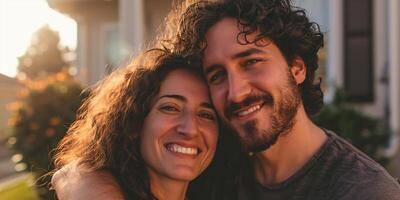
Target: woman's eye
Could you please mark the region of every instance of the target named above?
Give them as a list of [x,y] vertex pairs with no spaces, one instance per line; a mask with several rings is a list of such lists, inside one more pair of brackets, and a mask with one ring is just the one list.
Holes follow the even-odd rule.
[[160,109],[167,112],[178,112],[179,110],[177,107],[169,105],[163,105],[165,106],[161,106]]
[[198,114],[200,115],[199,116],[202,118],[213,121],[215,120],[215,117],[213,113],[207,112],[202,112]]

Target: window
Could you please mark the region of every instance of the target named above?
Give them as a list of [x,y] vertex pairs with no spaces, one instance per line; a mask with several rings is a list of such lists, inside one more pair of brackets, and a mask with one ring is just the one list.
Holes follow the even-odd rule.
[[350,101],[363,102],[368,102],[373,101],[373,50],[372,41],[373,37],[372,17],[372,4],[371,0],[346,0],[344,3],[344,52],[344,73],[345,89]]

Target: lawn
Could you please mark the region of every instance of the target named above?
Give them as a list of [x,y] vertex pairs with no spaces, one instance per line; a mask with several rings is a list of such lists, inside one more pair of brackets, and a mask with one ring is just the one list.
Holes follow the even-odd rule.
[[27,175],[20,176],[15,178],[15,179],[7,181],[6,183],[1,183],[0,186],[0,199],[9,200],[37,200],[39,199],[37,195],[35,190],[31,187],[33,185],[34,179],[32,175],[31,174],[27,174]]

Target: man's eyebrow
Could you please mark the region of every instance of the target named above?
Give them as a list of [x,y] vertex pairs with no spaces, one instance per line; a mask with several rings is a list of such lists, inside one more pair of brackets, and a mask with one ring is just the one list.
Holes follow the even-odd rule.
[[214,71],[223,65],[219,64],[212,64],[212,65],[205,67],[205,69],[203,71],[204,75],[206,76],[213,71]]
[[159,99],[164,98],[172,98],[185,102],[187,102],[187,100],[184,96],[173,94],[165,94],[167,95],[163,95],[159,97]]
[[253,54],[265,53],[267,53],[263,51],[263,50],[255,48],[251,48],[249,49],[248,49],[244,51],[237,53],[230,58],[232,59],[236,59],[245,57],[249,56]]
[[[231,55],[231,59],[236,59],[245,57],[249,56],[253,54],[268,53],[260,49],[255,48],[251,48],[244,51],[240,52],[237,53],[232,56]],[[222,64],[213,64],[206,67],[204,67],[204,71],[203,71],[205,76],[206,76],[213,71],[222,66],[220,65]]]

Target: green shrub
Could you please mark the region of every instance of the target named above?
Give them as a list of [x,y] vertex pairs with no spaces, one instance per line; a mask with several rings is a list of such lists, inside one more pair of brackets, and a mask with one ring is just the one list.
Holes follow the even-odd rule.
[[337,94],[333,103],[325,106],[323,110],[317,115],[314,118],[315,123],[322,127],[326,128],[333,131],[347,140],[362,151],[384,166],[389,162],[389,158],[382,155],[381,150],[387,145],[390,138],[390,132],[386,122],[381,120],[368,116],[363,113],[352,108],[346,102],[346,96],[341,90]]

